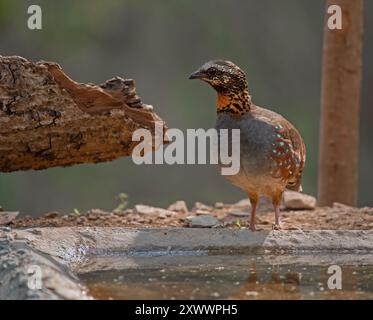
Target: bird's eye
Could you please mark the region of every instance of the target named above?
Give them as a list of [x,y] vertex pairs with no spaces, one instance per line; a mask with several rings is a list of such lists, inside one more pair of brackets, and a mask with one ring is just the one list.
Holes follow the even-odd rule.
[[207,70],[209,76],[212,77],[216,75],[217,73],[217,69],[215,68],[209,68],[208,71]]

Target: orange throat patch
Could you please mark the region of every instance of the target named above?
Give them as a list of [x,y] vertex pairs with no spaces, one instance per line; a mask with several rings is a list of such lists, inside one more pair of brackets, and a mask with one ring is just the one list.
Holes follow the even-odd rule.
[[237,116],[241,116],[250,111],[251,101],[250,97],[247,92],[239,93],[241,94],[231,93],[224,93],[218,92],[216,105],[218,113],[229,113]]

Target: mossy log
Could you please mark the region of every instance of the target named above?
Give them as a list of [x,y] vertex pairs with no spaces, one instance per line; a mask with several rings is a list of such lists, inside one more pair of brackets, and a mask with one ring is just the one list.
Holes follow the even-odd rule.
[[143,103],[136,93],[134,81],[115,77],[100,85],[76,83],[66,75],[58,64],[51,62],[32,62],[17,56],[0,56],[0,171],[5,172],[34,169],[42,169],[59,166],[67,166],[84,163],[94,163],[108,161],[124,156],[129,156],[137,142],[132,141],[132,134],[136,129],[143,128],[148,129],[154,132],[154,123],[161,120],[153,111],[152,107]]

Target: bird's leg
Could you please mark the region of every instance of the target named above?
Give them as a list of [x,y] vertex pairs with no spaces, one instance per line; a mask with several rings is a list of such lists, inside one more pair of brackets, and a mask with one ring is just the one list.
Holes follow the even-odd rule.
[[281,228],[281,216],[280,207],[279,205],[275,205],[274,207],[275,211],[275,225],[274,223],[273,229],[278,230],[282,229]]
[[251,203],[251,207],[250,224],[250,230],[254,232],[254,231],[258,230],[256,228],[256,212],[258,200],[258,197],[254,196],[249,196],[249,198]]
[[273,230],[280,230],[281,228],[281,215],[280,208],[282,193],[279,196],[273,197],[273,203],[275,214],[275,223],[272,227]]

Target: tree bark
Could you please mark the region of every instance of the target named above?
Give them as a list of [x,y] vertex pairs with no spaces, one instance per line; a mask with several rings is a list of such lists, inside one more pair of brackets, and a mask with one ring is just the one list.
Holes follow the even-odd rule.
[[324,36],[321,111],[320,138],[319,171],[319,183],[318,196],[320,205],[330,205],[334,202],[339,202],[351,205],[357,205],[358,145],[360,99],[361,91],[362,63],[363,11],[363,0],[327,0],[327,7],[333,4],[338,5],[342,8],[342,29],[329,30],[326,19],[324,30]]
[[49,62],[31,62],[23,58],[15,56],[9,57],[0,56],[0,171],[7,172],[20,170],[41,169],[58,166],[67,166],[83,163],[94,163],[112,160],[122,156],[129,156],[137,142],[132,142],[132,134],[136,129],[143,128],[148,129],[154,132],[154,123],[162,120],[153,112],[152,107],[144,104],[136,94],[134,81],[115,77],[98,86],[91,84],[80,84],[69,78],[62,70],[58,64]]

